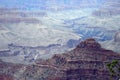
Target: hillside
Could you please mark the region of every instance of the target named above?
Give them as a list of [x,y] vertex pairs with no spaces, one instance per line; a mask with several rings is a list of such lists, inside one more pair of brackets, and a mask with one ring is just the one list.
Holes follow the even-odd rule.
[[[71,51],[67,52],[68,53],[58,54],[54,55],[52,58],[45,60],[40,60],[42,59],[37,60],[34,64],[30,65],[22,65],[7,63],[1,61],[0,64],[1,64],[0,69],[2,69],[2,71],[0,72],[4,77],[4,73],[15,78],[15,80],[17,79],[20,80],[82,80],[88,80],[86,79],[93,80],[110,80],[110,72],[109,74],[107,67],[106,69],[106,64],[112,60],[117,59],[115,60],[120,60],[120,55],[112,51],[101,48],[100,44],[93,39],[92,38],[81,42],[76,48]],[[114,80],[118,80],[115,78],[114,76]],[[6,79],[9,80],[11,79]],[[4,78],[3,80],[5,80]]]

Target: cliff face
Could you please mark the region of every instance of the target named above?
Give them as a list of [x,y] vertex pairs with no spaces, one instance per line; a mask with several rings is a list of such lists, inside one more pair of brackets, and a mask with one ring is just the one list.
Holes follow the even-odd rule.
[[[98,43],[93,39],[87,39],[87,40],[82,42],[73,50],[67,53],[60,55],[62,54],[57,54],[52,57],[52,58],[45,61],[38,60],[35,65],[37,70],[38,70],[39,74],[41,74],[41,78],[39,79],[52,80],[88,80],[86,79],[93,80],[108,80],[110,79],[110,75],[106,67],[106,64],[110,61],[114,59],[120,59],[120,55],[111,51],[107,50],[101,48],[100,44]],[[28,74],[31,72],[28,70],[26,70],[24,74]],[[31,74],[34,75],[36,74]],[[39,69],[40,68],[42,69]],[[41,70],[43,71],[40,71]]]
[[62,72],[65,73],[66,76],[62,76],[61,78],[63,78],[60,80],[88,80],[86,79],[93,80],[108,80],[110,79],[110,75],[106,67],[106,64],[110,61],[114,59],[119,59],[120,61],[120,55],[117,54],[113,52],[108,50],[102,49],[99,43],[98,43],[93,39],[87,39],[87,40],[80,43],[75,49],[71,51],[66,54],[66,53],[62,55],[56,55],[51,59],[47,62],[49,63],[53,61],[50,60],[54,60],[57,65],[59,62],[59,68],[64,71]]
[[120,0],[106,0],[102,7],[97,11],[93,12],[93,15],[100,17],[109,17],[113,16],[118,15],[120,14]]
[[[21,65],[18,66],[18,65],[11,66],[10,64],[5,67],[2,67],[1,65],[0,69],[4,70],[1,72],[4,73],[3,71],[6,70],[6,74],[7,72],[9,74],[12,69],[10,69],[10,67],[15,67],[14,71],[16,71],[17,72],[10,74],[12,75],[19,80],[110,80],[110,75],[106,67],[106,64],[112,60],[115,59],[120,60],[120,55],[109,50],[104,50],[106,49],[101,48],[100,44],[95,41],[95,40],[91,38],[92,39],[88,39],[80,43],[76,48],[71,51],[67,53],[61,54],[57,54],[55,55],[51,58],[47,60],[38,60],[32,65],[27,66]],[[17,77],[15,76],[16,74],[17,76]],[[3,63],[2,61],[1,63]],[[7,68],[8,66],[9,68]]]

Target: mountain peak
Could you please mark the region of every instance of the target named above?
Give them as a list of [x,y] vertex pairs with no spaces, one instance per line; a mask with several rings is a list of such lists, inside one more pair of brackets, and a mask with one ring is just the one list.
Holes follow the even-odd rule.
[[81,43],[77,45],[77,48],[81,48],[94,49],[100,49],[101,47],[101,46],[95,39],[91,38],[88,39],[84,41],[80,42]]
[[[77,47],[77,49],[73,49],[73,50],[63,54],[55,54],[53,57],[46,60],[40,60],[42,59],[37,60],[34,64],[28,65],[20,65],[9,63],[4,62],[0,62],[0,68],[3,70],[2,75],[0,73],[0,79],[4,80],[13,80],[11,76],[17,75],[18,76],[14,78],[16,79],[17,77],[20,78],[23,80],[27,79],[28,80],[32,79],[33,80],[110,80],[110,74],[108,71],[106,64],[110,62],[112,61],[110,60],[120,60],[120,55],[114,52],[108,50],[102,49],[101,48],[100,44],[95,40],[91,38],[81,42]],[[9,77],[10,72],[12,72],[11,75]],[[114,80],[117,80],[115,77]],[[83,44],[84,46],[84,47],[82,46]],[[93,51],[88,51],[91,50]],[[8,75],[5,74],[7,73]],[[10,79],[8,78],[10,77]]]

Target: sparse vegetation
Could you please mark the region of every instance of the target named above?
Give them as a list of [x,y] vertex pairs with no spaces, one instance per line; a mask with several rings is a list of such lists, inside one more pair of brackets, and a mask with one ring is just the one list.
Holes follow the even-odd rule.
[[113,61],[107,64],[107,68],[108,68],[111,75],[111,79],[114,77],[118,79],[120,79],[120,62],[117,60],[113,60]]

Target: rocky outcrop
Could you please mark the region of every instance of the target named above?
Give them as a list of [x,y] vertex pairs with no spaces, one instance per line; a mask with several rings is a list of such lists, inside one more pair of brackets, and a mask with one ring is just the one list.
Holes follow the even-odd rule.
[[101,48],[100,44],[95,41],[95,40],[91,38],[89,39],[85,40],[87,41],[82,41],[77,47],[77,48],[81,48],[94,49],[100,49]]
[[[34,64],[30,65],[19,65],[11,64],[5,63],[1,61],[1,65],[4,65],[0,67],[1,70],[2,68],[2,73],[11,73],[12,70],[13,72],[11,75],[12,75],[19,80],[110,80],[110,74],[106,66],[106,64],[112,60],[117,59],[115,60],[120,60],[120,55],[112,51],[103,49],[97,41],[91,38],[84,41],[83,41],[74,49],[73,50],[63,54],[57,54],[52,57],[52,58],[45,60],[36,60],[36,62]],[[15,69],[13,71],[13,66]],[[115,77],[114,80],[117,80]],[[17,76],[17,77],[15,76],[16,74]]]
[[[39,61],[36,62],[37,66],[40,66],[54,69],[55,70],[53,77],[51,74],[50,79],[51,80],[57,80],[55,79],[62,80],[88,80],[86,79],[93,80],[108,80],[110,79],[110,75],[106,67],[106,64],[112,60],[116,59],[119,60],[120,60],[120,55],[109,50],[104,50],[106,49],[101,48],[100,44],[93,39],[91,38],[81,42],[75,49],[67,53],[61,55],[59,54],[55,55],[50,59],[44,62],[40,62],[39,64]],[[49,79],[49,77],[48,76],[45,80]],[[60,75],[60,73],[64,74],[65,75]]]

